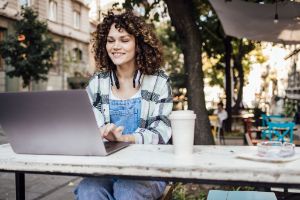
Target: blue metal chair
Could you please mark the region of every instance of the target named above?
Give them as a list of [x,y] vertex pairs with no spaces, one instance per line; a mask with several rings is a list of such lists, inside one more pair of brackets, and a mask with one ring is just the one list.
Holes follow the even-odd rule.
[[295,123],[293,122],[287,122],[281,123],[273,122],[269,122],[268,125],[268,129],[269,139],[272,140],[273,135],[278,138],[276,140],[280,141],[285,142],[285,141],[284,137],[289,135],[290,143],[293,143],[293,130],[295,126]]
[[[261,115],[262,121],[262,126],[264,127],[268,126],[268,123],[272,121],[270,120],[273,118],[283,118],[283,116],[281,115],[269,115],[263,114]],[[271,135],[270,134],[268,129],[264,130],[262,132],[262,139],[265,139],[267,135]]]

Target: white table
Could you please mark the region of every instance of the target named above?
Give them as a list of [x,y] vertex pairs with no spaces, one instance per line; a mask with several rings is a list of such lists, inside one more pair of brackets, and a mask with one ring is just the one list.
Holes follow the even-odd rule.
[[[190,182],[222,184],[255,185],[261,185],[266,184],[269,186],[296,187],[300,188],[300,158],[294,161],[282,163],[271,163],[254,161],[241,159],[236,157],[237,154],[244,153],[255,152],[257,147],[251,146],[194,146],[195,153],[192,156],[184,158],[177,157],[173,154],[171,145],[132,145],[118,152],[106,157],[68,156],[44,155],[33,155],[15,154],[12,150],[9,144],[0,145],[0,171],[11,172],[16,172],[17,199],[24,199],[24,173],[59,174],[97,176],[113,176],[140,179],[151,179]],[[297,148],[295,152],[300,153],[300,148]]]

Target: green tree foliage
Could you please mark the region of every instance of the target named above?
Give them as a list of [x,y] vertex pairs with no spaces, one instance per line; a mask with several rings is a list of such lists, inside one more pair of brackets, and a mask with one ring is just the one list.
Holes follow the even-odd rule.
[[[167,15],[167,8],[166,4],[162,3],[164,2],[160,0],[155,0],[151,1],[147,0],[124,0],[126,1],[122,4],[123,8],[130,9],[138,8],[143,8],[144,12],[144,17],[152,22],[155,21],[157,22],[160,21],[160,17],[166,17]],[[118,5],[118,3],[114,4],[117,5]],[[156,10],[155,11],[155,12],[152,11]]]
[[171,82],[173,93],[174,99],[174,109],[183,109],[186,103],[186,99],[185,92],[186,84],[185,82],[186,76],[184,72],[184,66],[183,68],[184,63],[182,50],[178,47],[179,39],[175,31],[174,27],[172,27],[170,21],[164,23],[160,23],[156,30],[158,36],[162,44],[164,57],[164,69],[168,72]]
[[14,34],[8,36],[0,45],[0,52],[2,57],[4,58],[7,65],[12,66],[11,70],[7,70],[7,75],[10,77],[21,77],[23,81],[23,87],[30,86],[31,82],[34,81],[47,80],[47,75],[49,71],[52,66],[52,58],[56,49],[57,45],[47,34],[48,31],[46,22],[39,21],[37,13],[28,7],[22,7],[21,15],[21,19],[16,22],[15,29],[16,30]]
[[[195,1],[196,8],[198,13],[199,13],[199,17],[197,22],[201,31],[202,45],[203,51],[208,58],[215,60],[211,66],[204,69],[206,75],[209,79],[210,85],[218,85],[225,88],[224,73],[226,68],[225,59],[226,55],[225,44],[226,36],[222,28],[221,23],[216,14],[207,0],[200,1]],[[234,94],[233,99],[235,100],[235,104],[233,108],[233,112],[237,113],[240,107],[242,101],[243,87],[249,73],[249,66],[254,62],[264,63],[264,59],[260,59],[262,55],[260,50],[261,48],[260,42],[257,42],[245,39],[231,38],[231,44],[232,48],[231,57],[231,65],[233,72],[234,90]],[[255,55],[251,52],[256,51]],[[252,59],[249,58],[252,53]],[[230,101],[229,98],[225,100]],[[254,60],[253,57],[257,57]]]
[[171,81],[172,81],[172,86],[176,88],[184,88],[185,86],[184,80],[183,59],[183,55],[181,50],[178,46],[178,37],[174,29],[174,27],[172,27],[170,22],[166,22],[166,23],[161,24],[156,30],[158,36],[161,42],[163,47],[164,59],[164,64],[167,71],[169,72]]

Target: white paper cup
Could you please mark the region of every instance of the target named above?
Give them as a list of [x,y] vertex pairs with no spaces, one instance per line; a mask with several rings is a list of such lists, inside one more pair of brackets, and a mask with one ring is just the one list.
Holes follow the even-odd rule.
[[169,118],[171,122],[172,129],[173,149],[175,154],[180,156],[184,156],[191,155],[193,152],[194,137],[194,133],[196,114],[191,110],[181,110],[177,111],[173,111],[170,115]]

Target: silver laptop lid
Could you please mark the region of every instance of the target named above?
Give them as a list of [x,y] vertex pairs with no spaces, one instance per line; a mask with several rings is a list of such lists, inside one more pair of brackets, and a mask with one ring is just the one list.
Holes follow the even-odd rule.
[[101,138],[88,96],[85,90],[71,90],[69,91],[54,91],[32,92],[8,93],[0,93],[0,123],[13,149],[16,153],[39,154],[72,155],[107,155],[103,142]]

